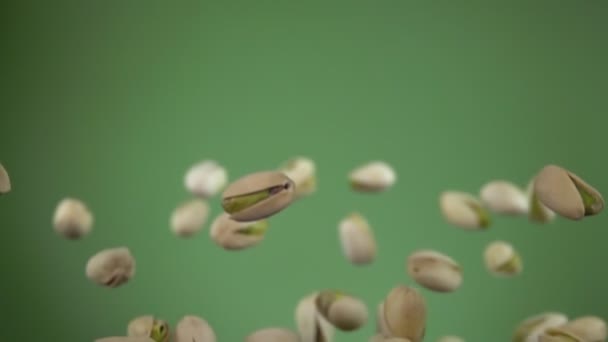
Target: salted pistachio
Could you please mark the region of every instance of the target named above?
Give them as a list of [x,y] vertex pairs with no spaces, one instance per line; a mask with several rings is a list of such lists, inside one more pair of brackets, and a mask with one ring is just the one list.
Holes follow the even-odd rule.
[[142,336],[142,337],[117,336],[116,336],[112,336],[114,337],[107,337],[96,339],[95,342],[155,342],[154,340],[149,337]]
[[497,180],[486,183],[481,189],[479,197],[483,205],[490,210],[498,214],[517,216],[520,215],[526,215],[528,212],[528,200],[524,191],[514,184],[505,180]]
[[350,172],[349,177],[350,185],[353,190],[361,192],[379,192],[387,190],[394,185],[397,179],[396,171],[387,163],[382,161],[371,161],[354,169],[354,170]]
[[457,336],[447,335],[449,336],[443,336],[438,339],[437,342],[464,342],[466,341],[462,338]]
[[341,291],[333,290],[323,290],[317,295],[316,300],[317,311],[330,323],[339,330],[346,331],[353,331],[362,327],[368,321],[368,311],[366,305],[360,300],[352,296]]
[[127,335],[130,337],[148,337],[157,342],[168,342],[169,338],[169,328],[168,324],[165,320],[159,319],[151,315],[144,315],[136,318],[130,321],[127,327]]
[[201,199],[192,199],[178,206],[173,212],[170,219],[170,224],[171,230],[176,236],[185,238],[192,237],[202,229],[208,218],[210,209],[208,203]]
[[605,321],[601,318],[596,316],[584,316],[573,320],[563,325],[562,328],[567,330],[580,337],[584,340],[588,342],[604,342],[608,337],[607,325]]
[[344,255],[348,261],[355,265],[364,265],[372,263],[375,259],[377,248],[375,238],[368,222],[360,213],[352,213],[341,221],[338,226],[341,247]]
[[210,232],[210,237],[215,244],[227,250],[240,250],[255,246],[262,241],[269,227],[269,221],[264,219],[258,221],[246,222],[241,222],[231,219],[228,214],[222,213],[215,219],[211,225]]
[[92,229],[94,219],[92,214],[85,204],[80,200],[72,198],[66,198],[61,200],[57,206],[53,218],[53,226],[56,233],[68,239],[73,240],[81,239],[90,233]]
[[542,223],[546,223],[550,222],[555,219],[556,214],[539,201],[538,197],[534,191],[534,187],[535,179],[532,179],[529,183],[527,187],[528,204],[529,206],[528,217],[531,222]]
[[477,230],[490,228],[491,218],[489,213],[479,200],[470,194],[465,192],[457,191],[445,191],[440,194],[439,204],[441,212],[445,220],[451,224],[466,230]]
[[414,288],[404,285],[400,285],[391,290],[385,299],[384,304],[384,313],[387,325],[390,331],[392,337],[399,337],[408,339],[412,342],[421,342],[425,336],[427,315],[426,302],[418,290]]
[[316,298],[319,292],[315,292],[308,295],[298,302],[295,311],[295,318],[297,329],[301,339],[301,342],[332,342],[334,338],[335,332],[334,327],[317,311]]
[[6,170],[2,164],[0,164],[0,195],[5,194],[11,191],[11,185],[10,178],[7,171]]
[[90,257],[86,265],[85,272],[88,279],[95,283],[106,287],[115,288],[124,285],[135,275],[136,265],[135,259],[127,247],[116,247],[102,250]]
[[174,331],[174,337],[172,342],[216,342],[217,338],[214,331],[207,321],[202,318],[192,315],[186,315],[176,324]]
[[380,302],[377,306],[376,323],[376,333],[377,333],[383,336],[390,336],[391,334],[390,330],[388,327],[384,313],[384,302]]
[[425,249],[415,251],[407,258],[407,269],[409,276],[413,278],[418,284],[430,290],[438,292],[453,292],[461,286],[463,279],[463,271],[461,266],[454,260],[450,257],[437,251]]
[[510,277],[520,274],[523,268],[523,264],[521,258],[512,245],[504,241],[495,241],[488,244],[484,252],[484,259],[486,267],[491,273],[497,276]]
[[214,196],[223,188],[224,188],[228,180],[228,174],[224,167],[220,165],[217,161],[211,160],[203,160],[190,167],[187,171],[184,180],[185,188],[193,195],[205,198],[209,198]]
[[316,166],[313,160],[305,157],[293,157],[282,165],[279,170],[294,182],[296,190],[295,191],[295,197],[298,198],[310,195],[315,192],[317,187],[316,170]]
[[245,342],[300,342],[299,337],[295,333],[288,329],[284,328],[279,328],[276,327],[272,328],[267,328],[255,331],[249,335],[245,338]]
[[540,335],[544,333],[547,329],[560,326],[564,324],[568,321],[568,317],[562,313],[552,312],[546,312],[528,318],[521,322],[515,330],[512,339],[513,342],[537,342]]
[[538,341],[541,342],[591,342],[584,339],[568,329],[567,329],[562,326],[557,327],[552,327],[547,329],[539,336]]
[[283,173],[276,171],[264,171],[251,174],[241,178],[229,185],[226,189],[223,194],[222,206],[225,212],[229,214],[233,220],[242,222],[260,220],[273,215],[281,211],[291,204],[294,198],[295,186],[292,180]]
[[538,174],[534,183],[534,190],[540,201],[551,210],[563,217],[573,220],[579,220],[585,217],[599,214],[604,209],[604,200],[601,194],[595,189],[575,174],[559,166],[553,165],[546,165]]

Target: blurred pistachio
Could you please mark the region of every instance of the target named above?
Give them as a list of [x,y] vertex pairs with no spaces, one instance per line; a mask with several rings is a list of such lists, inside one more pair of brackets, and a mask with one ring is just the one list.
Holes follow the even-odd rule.
[[556,165],[547,165],[539,172],[534,183],[534,190],[540,202],[556,213],[563,217],[573,220],[579,220],[585,217],[599,214],[604,209],[604,200],[601,194],[595,189],[575,174]]
[[120,336],[117,336],[113,337],[108,337],[97,339],[96,338],[95,342],[155,342],[154,340],[149,337],[141,336],[143,337],[136,337]]
[[213,160],[204,160],[189,168],[184,178],[184,184],[186,189],[195,196],[206,198],[214,197],[226,184],[228,180],[228,175],[226,170],[217,162]]
[[263,220],[248,222],[240,222],[232,220],[228,214],[222,212],[214,221],[211,225],[210,232],[210,236],[213,242],[219,246],[227,250],[241,250],[255,246],[263,240],[269,226],[268,220]]
[[316,301],[317,311],[330,323],[339,330],[346,331],[353,331],[362,327],[368,321],[368,313],[366,305],[360,300],[340,291],[332,290],[323,290],[317,296]]
[[535,180],[533,178],[528,185],[527,189],[527,193],[529,204],[529,208],[528,217],[531,222],[542,223],[547,223],[552,221],[556,217],[555,213],[540,202],[534,190],[534,184]]
[[157,342],[168,342],[169,338],[169,327],[167,322],[161,319],[158,319],[151,315],[144,315],[136,318],[130,321],[127,328],[127,335],[130,337],[148,337]]
[[290,330],[283,328],[265,328],[252,333],[245,338],[245,342],[300,342],[299,336]]
[[291,204],[294,198],[295,186],[291,179],[281,172],[275,171],[264,171],[250,174],[239,179],[229,185],[223,193],[222,207],[226,213],[230,214],[231,219],[242,222],[259,220],[270,217],[281,211]]
[[489,213],[482,205],[480,201],[470,194],[459,191],[445,191],[440,194],[440,199],[439,201],[441,213],[446,221],[451,224],[466,230],[477,230],[490,228],[491,218]]
[[429,250],[416,250],[408,257],[407,264],[407,270],[409,275],[420,285],[430,290],[438,292],[453,292],[461,286],[463,279],[462,268],[458,263],[448,256],[437,251]]
[[201,199],[193,199],[178,206],[173,212],[170,220],[171,230],[176,236],[185,238],[192,237],[202,229],[205,222],[207,221],[209,213],[209,206],[207,202]]
[[548,328],[557,327],[565,324],[568,320],[567,316],[561,313],[551,312],[547,312],[530,317],[521,322],[516,329],[511,340],[514,342],[537,342],[540,335],[544,333]]
[[583,316],[569,322],[562,326],[565,330],[566,329],[571,332],[575,335],[580,336],[584,340],[588,342],[605,342],[608,336],[607,326],[606,322],[602,318],[595,316]]
[[397,176],[393,168],[385,162],[379,161],[372,161],[354,169],[349,175],[349,181],[353,190],[361,192],[379,192],[384,191],[393,186],[397,180]]
[[10,178],[7,171],[6,170],[2,164],[0,164],[0,195],[6,194],[11,191],[11,185]]
[[295,196],[298,198],[310,195],[315,192],[317,187],[316,170],[316,166],[313,160],[305,157],[295,157],[285,162],[278,170],[282,172],[295,183]]
[[202,318],[192,315],[185,315],[178,323],[175,328],[175,334],[172,342],[216,342],[217,339],[214,331],[207,321]]
[[498,214],[518,216],[519,215],[526,215],[528,212],[528,200],[525,192],[513,183],[503,180],[497,180],[486,183],[480,190],[480,199],[484,206],[490,210]]
[[102,250],[90,257],[86,265],[85,272],[88,279],[95,283],[106,287],[115,288],[126,284],[135,274],[136,265],[135,260],[130,251],[127,247],[116,247]]
[[353,213],[342,220],[339,224],[339,234],[342,251],[348,261],[355,265],[365,265],[373,262],[375,258],[377,248],[374,236],[369,224],[365,218],[358,213]]
[[53,218],[53,224],[55,232],[67,239],[74,240],[81,239],[90,233],[92,229],[94,219],[92,214],[85,204],[81,200],[70,198],[62,199],[57,206]]
[[295,319],[297,328],[302,342],[332,342],[335,334],[334,327],[317,311],[316,298],[319,292],[315,292],[300,300],[297,305],[295,311]]
[[540,342],[591,342],[584,339],[573,332],[560,326],[561,327],[554,327],[546,329],[539,337],[538,340]]
[[376,332],[381,335],[386,337],[391,335],[391,333],[388,327],[384,313],[384,302],[382,302],[377,305],[376,326]]
[[453,336],[449,335],[450,336],[445,336],[441,337],[436,341],[438,342],[465,342],[465,340],[464,339],[457,336]]
[[421,342],[425,336],[427,314],[426,303],[419,291],[409,286],[401,285],[392,289],[387,296],[384,302],[384,313],[387,325],[390,331],[392,337],[397,337],[406,338],[414,342]]
[[521,258],[512,246],[512,245],[504,241],[495,241],[489,244],[488,244],[484,252],[484,259],[486,267],[491,273],[497,276],[509,277],[517,275],[522,272],[523,266]]

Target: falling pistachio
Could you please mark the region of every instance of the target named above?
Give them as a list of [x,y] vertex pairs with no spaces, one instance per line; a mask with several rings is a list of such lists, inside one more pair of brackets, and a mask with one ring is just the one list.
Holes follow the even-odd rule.
[[92,214],[85,204],[80,200],[72,198],[64,198],[57,206],[53,218],[53,226],[56,233],[70,240],[77,240],[83,238],[91,232],[94,219]]
[[390,330],[388,327],[384,313],[384,302],[380,302],[377,306],[376,323],[376,333],[377,333],[383,336],[390,336],[391,334]]
[[157,342],[168,342],[169,338],[169,327],[166,321],[156,318],[151,315],[144,315],[136,318],[130,321],[127,328],[127,335],[130,337],[148,337]]
[[528,212],[528,200],[524,191],[514,184],[508,181],[502,180],[496,180],[488,183],[483,186],[480,191],[480,198],[483,205],[492,211],[498,214],[517,216],[520,215],[526,215]]
[[563,329],[567,329],[569,331],[573,334],[581,337],[584,341],[591,342],[602,342],[606,341],[608,334],[607,329],[607,325],[605,321],[599,317],[595,316],[583,316],[569,322],[563,325]]
[[332,290],[323,290],[317,296],[316,301],[317,311],[330,323],[339,330],[346,331],[353,331],[362,327],[368,321],[368,313],[367,308],[362,301],[354,297],[340,291]]
[[392,337],[399,337],[408,339],[412,342],[421,342],[425,336],[427,315],[426,306],[426,302],[418,290],[408,286],[401,285],[392,289],[387,296],[384,302],[384,313],[386,321]]
[[127,247],[117,247],[102,250],[91,257],[87,262],[85,272],[87,277],[93,282],[106,287],[115,288],[126,284],[135,274],[136,265],[135,260],[130,251]]
[[497,276],[510,277],[520,274],[522,272],[523,266],[521,258],[512,245],[504,241],[494,241],[487,246],[484,252],[484,257],[486,268],[493,274]]
[[223,193],[222,208],[230,215],[233,220],[243,222],[259,220],[269,217],[281,211],[292,203],[294,196],[295,186],[292,180],[282,173],[275,171],[266,171],[251,174],[241,178],[229,185]]
[[204,160],[192,166],[185,174],[184,181],[185,188],[193,195],[204,198],[209,198],[214,196],[226,185],[228,178],[227,171],[217,162],[213,160]]
[[245,342],[300,342],[299,336],[290,330],[283,328],[266,328],[254,332],[249,335],[245,338]]
[[534,185],[535,179],[532,179],[529,183],[527,188],[527,192],[529,207],[528,217],[531,222],[540,223],[547,223],[552,221],[556,217],[555,213],[540,202],[534,190]]
[[352,213],[341,221],[338,228],[342,251],[347,260],[348,260],[355,265],[364,265],[372,263],[375,259],[377,247],[373,233],[368,222],[363,216],[358,213]]
[[282,165],[279,171],[282,172],[295,183],[295,197],[299,198],[310,195],[315,192],[317,187],[316,168],[314,161],[305,157],[294,157]]
[[269,224],[268,220],[263,220],[248,222],[239,222],[232,219],[228,214],[222,212],[214,221],[211,225],[210,232],[210,237],[215,244],[227,250],[240,250],[255,246],[263,240],[266,232],[269,228]]
[[437,251],[429,250],[416,250],[407,258],[407,270],[409,275],[420,285],[430,290],[438,292],[450,292],[454,291],[460,287],[463,281],[462,268],[457,262],[448,256]]
[[0,164],[0,195],[6,194],[10,192],[11,190],[11,185],[10,178],[7,171],[6,170],[2,164]]
[[601,194],[595,189],[575,174],[561,167],[554,165],[547,165],[539,172],[534,183],[534,190],[540,201],[547,207],[561,216],[573,220],[579,220],[587,216],[591,216],[599,214],[604,209],[604,200]]
[[302,342],[332,342],[334,337],[335,332],[334,327],[317,311],[316,298],[319,292],[315,292],[305,297],[298,302],[295,311],[295,319],[297,328]]
[[185,315],[178,323],[175,328],[175,334],[173,342],[216,342],[217,339],[214,331],[207,321],[202,318],[192,315]]
[[528,318],[519,324],[514,333],[512,339],[513,342],[537,342],[540,335],[544,333],[547,329],[560,326],[566,323],[568,320],[567,316],[561,313],[553,312],[546,312]]
[[186,238],[192,237],[201,230],[209,215],[209,205],[204,200],[198,199],[193,199],[178,206],[172,213],[170,221],[171,230],[176,236]]
[[353,190],[361,192],[381,192],[386,190],[393,186],[397,180],[397,176],[393,168],[385,162],[379,161],[373,161],[356,168],[349,175],[350,184]]
[[489,213],[482,205],[480,201],[470,194],[459,191],[445,191],[440,194],[439,204],[441,212],[445,220],[451,224],[466,230],[477,230],[490,228],[491,218]]
[[568,329],[563,328],[563,327],[554,327],[546,329],[539,337],[538,340],[540,342],[589,342]]

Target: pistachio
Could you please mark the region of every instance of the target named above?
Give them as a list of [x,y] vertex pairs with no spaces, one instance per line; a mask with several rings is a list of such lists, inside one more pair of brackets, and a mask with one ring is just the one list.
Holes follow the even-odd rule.
[[332,342],[335,334],[334,327],[317,311],[316,298],[319,292],[315,292],[300,300],[297,305],[295,311],[295,319],[298,331],[301,338],[301,342]]
[[265,171],[251,174],[241,178],[228,186],[223,194],[222,208],[229,214],[233,220],[242,222],[260,220],[273,215],[281,211],[292,203],[294,196],[295,186],[292,180],[282,173],[274,171]]
[[117,247],[102,250],[91,257],[89,259],[86,265],[85,271],[87,278],[96,284],[111,288],[115,288],[126,284],[135,274],[136,264],[135,260],[130,251],[127,247]]
[[113,337],[108,337],[97,339],[96,338],[95,342],[155,342],[155,341],[148,337],[143,336],[141,337],[116,336],[115,336]]
[[216,342],[217,339],[214,331],[207,321],[199,317],[192,315],[185,315],[178,323],[175,328],[175,334],[173,342]]
[[377,309],[376,332],[379,334],[383,336],[389,336],[392,334],[391,333],[386,322],[386,319],[384,313],[384,302],[382,302],[378,304]]
[[225,213],[221,213],[214,221],[211,225],[210,232],[210,237],[215,244],[227,250],[240,250],[255,246],[262,241],[269,226],[268,220],[263,220],[248,222],[239,222],[231,219],[229,215]]
[[157,342],[168,342],[169,338],[169,327],[166,321],[158,319],[151,315],[144,315],[136,318],[130,321],[127,328],[127,335],[130,337],[148,337]]
[[488,183],[483,186],[480,191],[480,198],[483,205],[492,211],[498,214],[517,216],[520,215],[526,215],[528,212],[528,200],[525,192],[513,183],[503,180],[496,180]]
[[439,342],[465,342],[465,340],[464,339],[457,336],[453,336],[449,335],[451,336],[445,336],[441,337],[436,341]]
[[551,221],[556,217],[555,213],[540,202],[534,190],[534,185],[535,179],[532,179],[529,183],[527,188],[527,192],[529,207],[528,217],[531,222],[542,223],[547,223]]
[[382,192],[393,186],[397,179],[396,173],[390,165],[385,162],[379,161],[373,161],[356,168],[349,174],[350,185],[353,190],[361,192]]
[[376,254],[377,247],[373,233],[366,219],[358,213],[353,213],[341,221],[338,227],[342,251],[347,260],[356,265],[363,265],[371,263],[374,261]]
[[463,281],[462,268],[458,263],[448,256],[436,251],[430,250],[417,250],[408,257],[407,264],[407,270],[409,275],[420,285],[430,290],[438,292],[450,292],[454,291],[460,287]]
[[293,332],[287,329],[283,328],[267,328],[256,331],[245,338],[245,342],[299,342],[300,340],[298,336]]
[[184,184],[187,190],[194,195],[205,198],[209,198],[216,195],[226,184],[228,180],[227,171],[217,162],[213,160],[204,160],[192,166],[186,173],[184,180]]
[[510,277],[520,274],[522,272],[523,266],[520,256],[512,246],[512,245],[504,241],[494,241],[487,246],[484,252],[484,257],[486,268],[493,274],[497,276]]
[[589,342],[572,332],[562,326],[558,327],[554,327],[546,329],[539,337],[538,340],[540,342]]
[[193,199],[178,206],[172,213],[170,221],[171,230],[176,236],[184,238],[192,237],[201,230],[209,215],[209,206],[206,201],[199,199]]
[[10,178],[7,171],[6,170],[2,164],[0,164],[0,195],[5,194],[11,191],[11,185]]
[[360,300],[342,292],[333,290],[324,290],[319,293],[316,300],[317,311],[330,323],[339,330],[346,331],[353,331],[362,327],[368,321],[368,313],[367,308],[364,303]]
[[92,214],[83,202],[77,199],[69,198],[64,198],[56,207],[53,219],[53,225],[56,233],[70,240],[75,240],[83,238],[91,232],[94,220]]
[[426,307],[426,302],[418,290],[404,285],[400,285],[392,289],[387,296],[384,302],[384,313],[387,325],[391,333],[391,337],[399,337],[408,339],[412,342],[421,342],[425,336],[427,314]]
[[283,164],[279,170],[294,182],[296,190],[295,191],[295,197],[299,198],[310,195],[315,192],[317,187],[316,168],[314,161],[305,157],[294,157]]
[[445,191],[440,194],[439,204],[441,212],[444,218],[448,223],[467,230],[477,230],[489,228],[491,221],[490,213],[482,206],[481,202],[470,194],[459,191]]
[[604,200],[601,194],[575,174],[556,165],[546,165],[539,173],[536,178],[534,185],[534,190],[540,201],[551,210],[563,217],[573,220],[579,220],[587,216],[591,216],[599,214],[604,209]]
[[539,314],[528,318],[519,324],[513,335],[512,342],[537,342],[540,335],[544,333],[548,328],[557,327],[565,324],[568,320],[567,316],[561,313],[551,312]]
[[599,317],[595,316],[583,316],[569,322],[562,327],[573,333],[574,335],[579,336],[585,341],[590,342],[601,342],[606,341],[608,334],[607,329],[607,325],[605,321]]

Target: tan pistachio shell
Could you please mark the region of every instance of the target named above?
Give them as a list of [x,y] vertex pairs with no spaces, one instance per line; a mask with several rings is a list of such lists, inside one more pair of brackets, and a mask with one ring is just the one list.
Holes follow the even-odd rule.
[[387,324],[392,336],[397,337],[406,338],[414,342],[421,342],[425,336],[427,314],[426,303],[419,291],[409,286],[401,285],[392,289],[387,296],[384,302],[384,313]]
[[452,292],[458,289],[461,285],[463,281],[462,267],[452,258],[442,253],[432,250],[425,249],[415,251],[407,258],[407,270],[409,275],[420,285],[430,290],[438,292]]
[[300,342],[299,337],[295,333],[288,329],[284,328],[272,327],[274,328],[267,328],[255,331],[249,335],[245,338],[245,342]]
[[264,240],[264,234],[248,234],[244,232],[255,224],[263,224],[268,225],[268,221],[264,220],[248,222],[241,222],[233,220],[228,214],[224,213],[218,215],[211,225],[210,232],[210,236],[213,242],[224,249],[234,251],[241,250],[255,246]]
[[217,338],[215,332],[206,320],[197,316],[191,315],[185,315],[178,323],[175,328],[173,342],[216,342]]
[[484,260],[487,270],[496,276],[509,277],[517,275],[521,273],[523,269],[523,266],[521,258],[517,252],[511,244],[505,241],[494,241],[488,244],[484,252]]
[[316,298],[319,292],[315,292],[308,295],[299,301],[295,310],[295,318],[297,329],[301,339],[301,342],[332,342],[334,338],[335,332],[334,327],[317,311]]
[[339,232],[340,244],[343,254],[348,261],[355,265],[367,265],[374,261],[377,251],[377,246],[374,235],[368,222],[363,216],[358,213],[352,213],[347,217],[340,221],[338,229]]
[[479,230],[488,228],[491,223],[491,220],[488,211],[484,208],[479,200],[470,194],[462,191],[450,191],[443,191],[439,197],[439,204],[441,213],[446,222],[465,230]]
[[338,291],[330,290],[324,290],[319,293],[316,299],[317,311],[329,322],[338,329],[344,331],[353,331],[362,327],[368,321],[368,313],[366,305],[360,300],[350,295],[342,293]]
[[537,342],[540,335],[545,332],[548,328],[557,327],[563,325],[568,321],[568,317],[562,313],[552,312],[545,312],[528,318],[521,322],[517,327],[514,332],[512,339],[513,342]]
[[61,236],[70,240],[78,240],[88,235],[92,230],[94,218],[92,214],[83,201],[73,198],[65,198],[57,204],[53,218],[53,223],[54,231]]
[[208,218],[210,209],[208,204],[206,201],[199,199],[192,199],[181,204],[176,208],[174,210],[170,219],[170,224],[171,230],[176,236],[184,238],[192,237],[202,229]]
[[226,184],[228,180],[227,170],[216,161],[212,160],[204,160],[195,164],[188,169],[184,178],[184,186],[193,195],[203,198],[209,198],[216,195]]
[[358,167],[350,172],[349,177],[352,189],[361,192],[381,192],[386,190],[393,186],[398,178],[395,171],[388,163],[381,161],[372,161]]
[[11,190],[11,182],[8,173],[2,164],[0,164],[0,195],[9,193]]
[[554,220],[556,215],[553,211],[548,208],[543,204],[540,201],[534,190],[535,177],[529,183],[527,187],[527,192],[529,207],[528,217],[531,222],[540,223],[546,223],[550,222]]
[[576,335],[582,337],[585,341],[592,342],[604,342],[608,338],[608,334],[606,321],[599,317],[595,316],[584,316],[575,319],[565,324],[563,328],[567,329]]
[[513,183],[505,180],[496,180],[487,183],[481,188],[479,197],[483,205],[490,210],[498,214],[514,216],[525,215],[528,213],[528,199],[525,192]]
[[279,171],[282,172],[295,183],[295,196],[298,197],[308,196],[315,192],[317,188],[316,173],[316,167],[315,163],[312,159],[305,157],[293,157],[282,165]]
[[85,272],[88,279],[95,283],[106,287],[115,288],[128,283],[130,279],[134,277],[136,268],[136,263],[134,258],[130,251],[127,247],[115,247],[101,250],[90,258],[86,265]]

